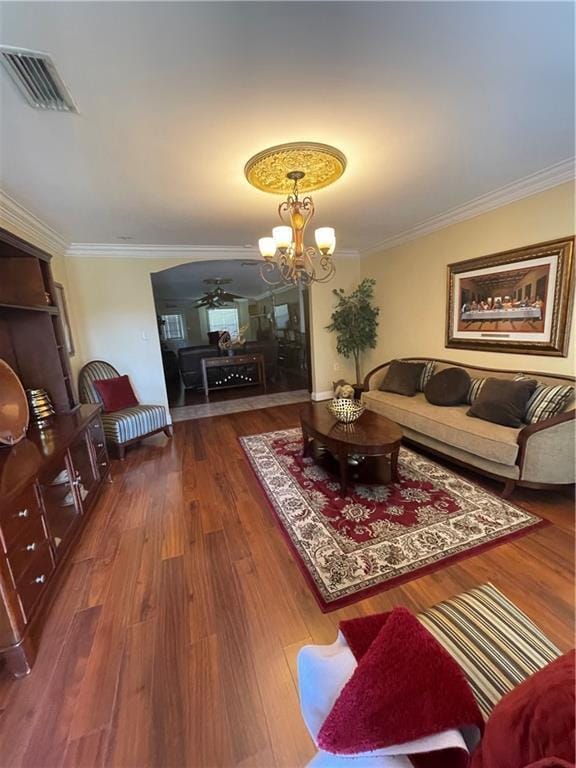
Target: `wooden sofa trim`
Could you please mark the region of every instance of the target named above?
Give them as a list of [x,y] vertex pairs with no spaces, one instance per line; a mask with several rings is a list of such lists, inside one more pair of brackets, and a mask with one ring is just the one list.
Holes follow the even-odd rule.
[[[527,425],[519,431],[517,441],[519,448],[516,464],[522,475],[527,443],[530,437],[537,432],[576,419],[576,408],[561,413],[549,419],[531,425]],[[560,484],[540,483],[506,478],[502,496],[508,499],[516,486],[538,489],[556,489],[564,487]],[[483,367],[451,360],[446,360],[435,358],[413,357],[393,358],[404,361],[432,361],[467,368],[472,368],[481,371],[500,373],[516,373],[516,371]],[[497,475],[480,469],[463,461],[455,459],[438,451],[430,451],[464,467],[496,479],[501,479]],[[542,376],[548,376],[569,382],[576,383],[576,377],[567,375],[544,372],[521,371],[524,375],[537,377]],[[393,360],[389,360],[373,369],[366,375],[363,385],[365,391],[369,391],[370,379],[377,372],[390,365]],[[429,450],[424,446],[424,450]]]
[[[368,392],[370,379],[375,373],[388,366],[395,360],[410,362],[410,361],[419,362],[419,361],[426,362],[432,361],[457,367],[472,368],[481,371],[500,373],[507,373],[514,374],[520,372],[515,370],[490,368],[452,360],[448,360],[437,358],[416,357],[394,358],[374,368],[365,376],[363,384],[364,390]],[[545,376],[568,381],[576,384],[576,377],[573,376],[542,371],[539,372],[522,370],[523,375],[536,377]]]

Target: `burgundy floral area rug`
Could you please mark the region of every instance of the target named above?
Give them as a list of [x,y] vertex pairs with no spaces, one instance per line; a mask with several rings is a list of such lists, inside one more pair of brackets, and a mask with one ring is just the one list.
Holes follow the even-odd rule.
[[405,448],[401,449],[399,461],[399,483],[385,485],[351,485],[347,498],[340,497],[337,479],[315,463],[314,458],[302,458],[302,432],[296,428],[240,438],[243,447],[322,610],[331,610],[448,564],[458,558],[469,556],[531,530],[545,521],[484,490],[477,485],[424,457]]

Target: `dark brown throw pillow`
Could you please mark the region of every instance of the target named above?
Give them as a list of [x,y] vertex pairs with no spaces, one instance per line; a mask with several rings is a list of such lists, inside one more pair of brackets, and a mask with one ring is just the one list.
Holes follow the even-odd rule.
[[488,378],[467,413],[468,415],[506,426],[517,427],[523,426],[523,420],[528,402],[537,386],[537,381],[529,379],[517,381],[502,379]]
[[414,396],[416,393],[420,377],[425,367],[426,363],[412,363],[395,360],[391,362],[385,377],[380,386],[380,390],[399,394],[407,396]]
[[429,403],[440,406],[454,406],[462,403],[466,401],[467,396],[470,385],[470,377],[467,371],[462,368],[455,367],[451,367],[440,371],[432,376],[426,385],[424,391],[425,396]]

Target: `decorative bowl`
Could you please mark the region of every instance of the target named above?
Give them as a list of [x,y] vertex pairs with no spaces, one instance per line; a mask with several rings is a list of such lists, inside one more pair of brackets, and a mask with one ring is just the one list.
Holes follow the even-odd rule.
[[29,422],[29,410],[25,392],[17,375],[7,363],[0,359],[0,444],[12,446],[24,438]]
[[328,411],[340,422],[348,424],[355,422],[362,414],[365,410],[365,406],[361,401],[345,398],[334,398],[327,406]]

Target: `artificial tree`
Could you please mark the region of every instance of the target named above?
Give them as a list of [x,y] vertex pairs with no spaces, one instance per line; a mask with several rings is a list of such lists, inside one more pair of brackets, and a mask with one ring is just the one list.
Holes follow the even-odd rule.
[[333,293],[337,299],[337,304],[331,316],[331,322],[327,329],[337,334],[337,352],[347,358],[354,357],[357,385],[361,385],[360,366],[360,354],[370,348],[375,348],[376,344],[379,308],[372,305],[375,279],[364,278],[353,292],[347,295],[343,289],[333,289]]

